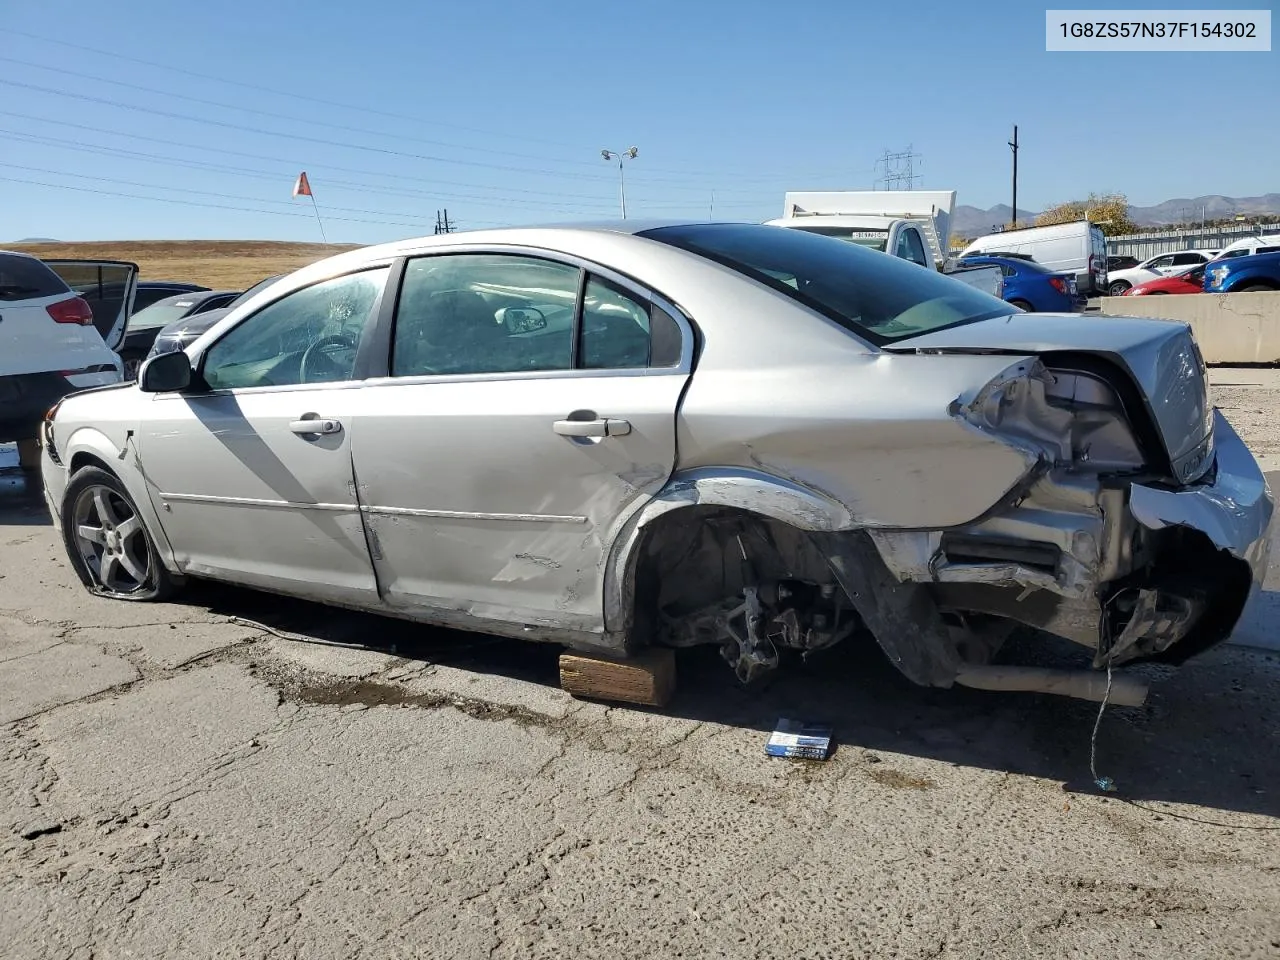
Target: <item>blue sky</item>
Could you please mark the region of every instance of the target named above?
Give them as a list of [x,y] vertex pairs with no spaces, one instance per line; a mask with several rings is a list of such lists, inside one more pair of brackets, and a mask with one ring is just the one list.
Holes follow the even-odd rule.
[[[985,207],[1010,200],[1010,126],[1021,128],[1019,206],[1036,208],[1096,191],[1124,191],[1136,205],[1207,193],[1251,195],[1278,191],[1280,53],[1045,53],[1044,3],[891,3],[650,0],[641,3],[385,0],[364,4],[326,0],[222,0],[216,2],[0,0],[0,241],[38,235],[66,239],[227,238],[320,239],[309,204],[289,197],[297,172],[307,170],[331,240],[365,243],[431,232],[438,208],[463,227],[613,217],[618,209],[618,171],[600,158],[600,149],[640,148],[626,169],[629,216],[708,217],[733,220],[777,217],[787,189],[869,189],[884,150],[914,147],[921,188],[959,190],[959,203]],[[1162,9],[1215,7],[1164,2]]]

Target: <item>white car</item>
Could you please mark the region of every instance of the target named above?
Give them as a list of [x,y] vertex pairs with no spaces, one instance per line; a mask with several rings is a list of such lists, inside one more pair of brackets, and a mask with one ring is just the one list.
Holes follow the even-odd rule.
[[112,261],[43,260],[23,253],[0,250],[0,443],[34,441],[44,412],[64,396],[76,390],[120,382],[123,363],[113,349],[123,335],[138,271],[136,264]]
[[1108,293],[1112,296],[1121,296],[1134,286],[1152,280],[1170,276],[1189,270],[1213,259],[1219,252],[1214,250],[1182,250],[1158,255],[1147,260],[1135,267],[1109,272]]

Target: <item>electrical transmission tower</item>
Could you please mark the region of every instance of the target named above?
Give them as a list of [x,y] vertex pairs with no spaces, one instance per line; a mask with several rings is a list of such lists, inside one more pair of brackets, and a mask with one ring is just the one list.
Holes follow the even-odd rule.
[[920,154],[914,152],[912,146],[908,145],[907,150],[894,152],[886,149],[884,155],[876,161],[876,168],[883,168],[883,174],[876,182],[888,190],[912,189],[916,182],[922,175],[915,173],[915,161],[922,158]]
[[437,211],[437,218],[434,233],[437,235],[454,233],[455,224],[450,222],[447,208],[443,210],[443,217],[440,210]]

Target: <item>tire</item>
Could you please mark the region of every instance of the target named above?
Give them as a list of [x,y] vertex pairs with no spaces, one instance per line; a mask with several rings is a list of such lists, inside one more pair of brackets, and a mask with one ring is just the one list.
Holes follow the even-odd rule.
[[1132,285],[1125,281],[1119,281],[1109,285],[1107,292],[1109,296],[1122,296]]
[[1236,292],[1268,292],[1276,290],[1276,288],[1264,283],[1255,283],[1242,286]]
[[1008,301],[1010,305],[1026,312],[1035,312],[1033,307],[1029,302],[1022,299],[1016,299]]
[[160,601],[172,595],[178,584],[164,567],[152,537],[126,488],[114,475],[97,467],[84,467],[72,476],[63,499],[61,515],[64,542],[71,565],[90,593],[112,599],[138,601]]

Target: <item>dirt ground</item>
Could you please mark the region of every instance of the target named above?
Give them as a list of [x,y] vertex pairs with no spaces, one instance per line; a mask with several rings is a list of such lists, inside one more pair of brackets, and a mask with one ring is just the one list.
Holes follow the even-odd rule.
[[[1090,782],[1090,739],[1097,707],[1068,699],[912,688],[871,648],[846,645],[789,672],[760,694],[740,693],[713,652],[682,652],[679,694],[667,709],[647,710],[576,701],[558,689],[555,649],[419,627],[218,586],[195,586],[172,605],[134,605],[91,599],[74,580],[38,495],[0,447],[0,956],[5,958],[478,957],[1280,958],[1280,653],[1225,645],[1177,670],[1144,668],[1154,690],[1144,708],[1108,710],[1100,726],[1095,765],[1119,787],[1104,795]],[[1216,398],[1259,454],[1280,455],[1280,379],[1274,370],[1217,376]],[[838,747],[826,763],[768,759],[763,742],[780,716],[833,723]],[[1038,662],[1079,662],[1078,654],[1027,636],[1016,651]],[[1251,637],[1274,641],[1274,619],[1255,613]]]
[[275,241],[106,241],[100,242],[16,244],[7,248],[45,258],[98,258],[130,261],[139,264],[141,279],[193,282],[214,289],[245,289],[267,276],[293,271],[323,258],[355,247],[348,245],[279,242]]

